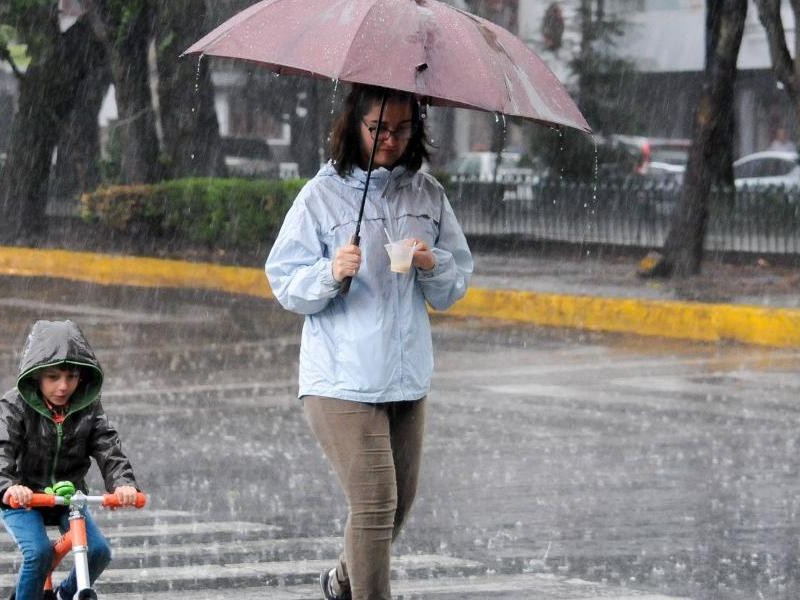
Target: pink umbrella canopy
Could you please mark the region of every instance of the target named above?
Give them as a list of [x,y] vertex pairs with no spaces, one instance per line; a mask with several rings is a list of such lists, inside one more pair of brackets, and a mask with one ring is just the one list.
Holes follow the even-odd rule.
[[184,54],[197,54],[244,60],[259,64],[279,74],[305,75],[352,83],[366,84],[410,92],[435,105],[478,109],[526,119],[552,126],[565,126],[587,132],[592,130],[564,87],[541,59],[518,38],[500,26],[436,0],[262,0],[229,19],[191,46]]

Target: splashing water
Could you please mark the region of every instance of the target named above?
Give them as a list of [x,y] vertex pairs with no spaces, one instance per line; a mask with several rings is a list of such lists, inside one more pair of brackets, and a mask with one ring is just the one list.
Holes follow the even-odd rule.
[[[195,102],[191,109],[192,114],[199,117],[200,109],[200,82],[202,61],[205,55],[204,53],[200,53],[195,70],[195,81],[194,86]],[[194,162],[196,155],[193,151],[190,155],[190,160]]]
[[335,102],[339,84],[339,79],[332,79],[334,85],[333,90],[331,96],[331,101],[330,116],[333,117],[335,113]]

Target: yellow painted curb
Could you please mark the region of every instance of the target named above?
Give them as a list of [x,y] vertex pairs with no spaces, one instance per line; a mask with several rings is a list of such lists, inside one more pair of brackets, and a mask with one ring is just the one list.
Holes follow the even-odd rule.
[[[449,315],[492,318],[550,326],[706,341],[726,340],[777,347],[800,347],[800,310],[751,306],[565,295],[523,291],[472,288],[465,297],[445,313]],[[273,298],[263,270],[259,269],[160,259],[55,250],[40,250],[12,247],[0,247],[0,275],[40,276],[92,282],[103,285],[125,285],[147,287],[188,287],[268,298]]]
[[272,297],[264,272],[258,269],[172,260],[56,250],[40,250],[12,247],[0,247],[0,274],[27,276],[41,276],[91,282],[103,285],[126,285],[144,287],[187,287],[266,297]]
[[455,315],[480,316],[552,326],[704,341],[716,341],[729,340],[746,343],[779,347],[800,347],[800,310],[784,308],[769,308],[754,306],[565,295],[522,291],[478,289],[469,289],[466,296],[446,313]]

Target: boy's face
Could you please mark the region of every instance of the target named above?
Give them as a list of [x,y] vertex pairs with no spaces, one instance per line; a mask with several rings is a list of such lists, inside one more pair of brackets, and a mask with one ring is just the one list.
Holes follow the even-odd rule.
[[73,370],[54,368],[47,368],[42,371],[39,386],[43,397],[51,404],[55,406],[65,406],[75,391],[79,383],[80,376],[79,371]]

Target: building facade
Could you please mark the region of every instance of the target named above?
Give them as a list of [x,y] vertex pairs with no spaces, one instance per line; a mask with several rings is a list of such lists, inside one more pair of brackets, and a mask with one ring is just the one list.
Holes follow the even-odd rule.
[[[606,0],[603,5],[608,14],[618,18],[624,25],[624,34],[618,41],[618,54],[636,64],[638,75],[629,83],[628,104],[641,113],[644,130],[626,133],[657,137],[690,138],[695,110],[704,76],[706,0]],[[773,75],[765,31],[759,20],[756,5],[750,0],[744,34],[737,62],[738,70],[735,97],[737,128],[735,155],[743,155],[766,148],[778,128],[787,129],[794,141],[798,141],[798,128],[789,99]],[[569,86],[575,84],[568,62],[580,49],[580,7],[583,0],[566,0],[542,3],[522,0],[519,5],[519,36],[543,58],[558,77]],[[554,48],[548,38],[548,10],[552,16],[555,10],[563,21],[560,43]],[[789,49],[794,48],[795,22],[788,3],[783,3],[783,20]],[[591,1],[595,10],[598,3]]]

